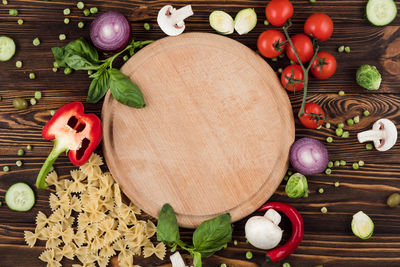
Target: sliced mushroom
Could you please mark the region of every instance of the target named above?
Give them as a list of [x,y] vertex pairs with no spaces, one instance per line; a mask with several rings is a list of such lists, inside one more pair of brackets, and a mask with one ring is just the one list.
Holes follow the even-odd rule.
[[193,11],[191,5],[185,6],[177,10],[170,5],[166,5],[159,11],[157,20],[158,24],[164,33],[170,36],[176,36],[182,33],[185,29],[185,25],[184,20],[189,17],[193,15]]
[[387,119],[380,119],[373,124],[372,130],[365,131],[358,134],[357,136],[360,143],[371,141],[374,143],[375,148],[379,151],[386,151],[393,147],[396,143],[398,134],[395,124],[391,121]]

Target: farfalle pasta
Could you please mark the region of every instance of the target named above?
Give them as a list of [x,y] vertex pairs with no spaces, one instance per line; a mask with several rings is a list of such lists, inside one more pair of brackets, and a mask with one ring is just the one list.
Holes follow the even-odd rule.
[[110,257],[117,256],[120,266],[126,266],[141,267],[134,264],[134,256],[141,256],[148,257],[154,255],[161,259],[165,257],[166,249],[163,243],[154,244],[149,240],[156,232],[156,227],[152,221],[139,220],[136,216],[141,214],[141,210],[132,203],[127,204],[123,203],[119,186],[114,181],[109,172],[102,173],[100,166],[103,165],[103,160],[98,154],[93,154],[87,163],[78,169],[70,172],[71,179],[61,179],[54,170],[45,178],[48,185],[54,187],[56,192],[50,194],[49,203],[52,212],[51,216],[46,216],[43,212],[39,211],[36,217],[36,227],[34,232],[24,231],[24,237],[27,244],[32,247],[39,242],[45,241],[46,250],[40,254],[39,259],[46,263],[48,267],[59,267],[63,258],[73,260],[78,259],[81,263],[72,266],[92,267],[98,266],[103,267],[109,266]]

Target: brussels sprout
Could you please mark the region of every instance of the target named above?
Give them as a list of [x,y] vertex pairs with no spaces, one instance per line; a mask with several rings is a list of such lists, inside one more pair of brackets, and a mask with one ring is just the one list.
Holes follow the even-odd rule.
[[366,64],[367,65],[362,65],[358,70],[356,74],[356,79],[358,84],[364,88],[370,90],[378,90],[380,86],[382,80],[381,75],[375,66],[368,65]]
[[294,173],[289,179],[286,186],[285,191],[289,198],[295,198],[308,197],[308,185],[307,180],[305,176],[299,173]]

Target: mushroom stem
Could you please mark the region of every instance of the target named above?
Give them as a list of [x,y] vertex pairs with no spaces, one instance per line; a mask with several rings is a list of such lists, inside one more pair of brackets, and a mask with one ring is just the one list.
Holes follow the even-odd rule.
[[173,25],[177,25],[178,27],[182,27],[184,24],[184,20],[194,14],[192,9],[191,5],[187,5],[177,10],[172,10],[171,13],[171,20],[173,24]]
[[279,225],[279,224],[281,221],[281,217],[279,213],[273,209],[269,209],[265,214],[264,217],[268,219],[274,223],[275,225]]
[[373,124],[372,130],[362,132],[357,135],[359,142],[362,143],[369,141],[373,141],[375,148],[379,151],[386,151],[393,147],[396,144],[398,135],[396,126],[393,122],[387,119],[380,119]]
[[363,143],[369,141],[381,140],[383,137],[382,131],[378,130],[367,130],[369,131],[365,131],[360,133],[359,132],[357,136],[360,143]]

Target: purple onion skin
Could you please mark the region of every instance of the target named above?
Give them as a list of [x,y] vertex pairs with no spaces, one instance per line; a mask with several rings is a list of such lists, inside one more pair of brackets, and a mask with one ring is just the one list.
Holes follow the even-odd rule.
[[[290,160],[292,167],[296,169],[300,173],[304,175],[312,175],[316,174],[321,173],[327,168],[329,161],[328,151],[324,145],[319,141],[315,139],[309,138],[301,138],[295,142],[292,146],[290,150]],[[307,165],[303,164],[302,160],[298,158],[301,155],[297,154],[303,149],[311,150],[316,153],[321,157],[318,159],[314,159],[314,163]]]
[[[127,46],[131,38],[131,27],[128,21],[125,16],[118,12],[110,11],[103,14],[98,17],[91,23],[90,30],[90,37],[94,46],[102,51],[109,52],[117,52],[121,50]],[[101,33],[102,28],[106,25],[112,25],[110,26],[118,25],[120,26],[118,31],[114,31],[115,37],[108,39],[104,37]],[[116,28],[112,27],[113,31]]]

